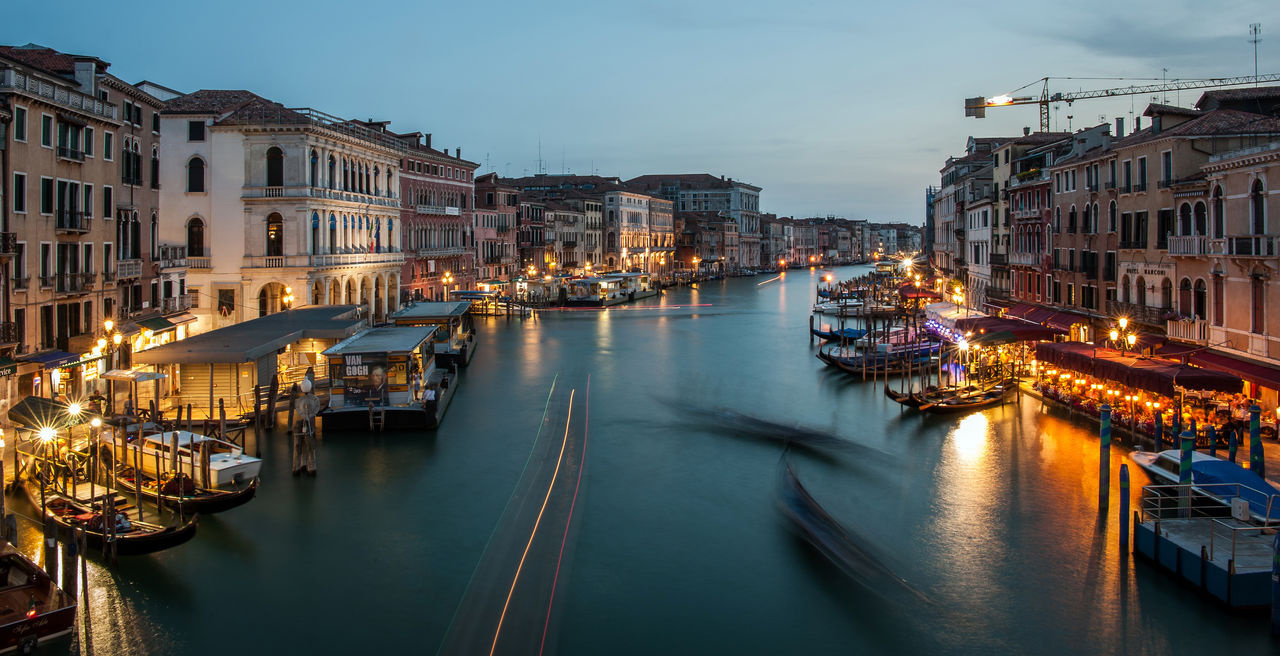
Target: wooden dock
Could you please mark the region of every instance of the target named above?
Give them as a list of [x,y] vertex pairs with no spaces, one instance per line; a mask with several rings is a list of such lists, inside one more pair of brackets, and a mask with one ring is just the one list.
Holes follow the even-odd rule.
[[1211,596],[1232,607],[1263,607],[1272,604],[1271,577],[1275,528],[1267,529],[1228,517],[1155,518],[1148,516],[1145,521],[1135,512],[1133,550]]

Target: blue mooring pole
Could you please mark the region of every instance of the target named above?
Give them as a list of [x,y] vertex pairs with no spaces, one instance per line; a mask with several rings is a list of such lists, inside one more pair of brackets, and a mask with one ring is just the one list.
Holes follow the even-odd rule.
[[1100,409],[1100,444],[1099,467],[1099,488],[1098,505],[1100,510],[1107,508],[1109,501],[1109,475],[1111,432],[1111,407],[1107,404],[1103,404]]
[[1155,417],[1155,450],[1159,451],[1164,442],[1163,418],[1162,413],[1157,410]]
[[1235,463],[1237,459],[1238,441],[1238,430],[1236,426],[1232,425],[1227,427],[1228,435],[1228,456],[1230,462]]
[[1206,426],[1206,432],[1209,445],[1209,452],[1210,456],[1217,457],[1217,444],[1216,427],[1211,423]]
[[1259,476],[1265,478],[1265,463],[1262,443],[1260,433],[1260,407],[1255,404],[1249,408],[1250,418],[1249,422],[1250,438],[1250,470]]
[[1192,480],[1192,455],[1194,451],[1194,433],[1187,429],[1181,435],[1179,470],[1179,499],[1180,517],[1186,518],[1190,517],[1190,504],[1191,500],[1190,487]]
[[1122,555],[1129,551],[1129,523],[1131,519],[1129,515],[1130,501],[1130,482],[1127,464],[1121,464],[1119,475],[1120,504],[1119,509],[1119,529],[1121,551]]

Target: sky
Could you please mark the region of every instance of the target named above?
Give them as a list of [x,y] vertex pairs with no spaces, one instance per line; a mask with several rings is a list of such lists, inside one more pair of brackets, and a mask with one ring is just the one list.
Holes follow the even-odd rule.
[[[785,216],[826,216],[923,223],[925,187],[936,184],[947,156],[962,154],[968,136],[1013,136],[1039,123],[1035,105],[990,109],[985,120],[963,117],[964,98],[1004,94],[1030,84],[1020,95],[1038,95],[1040,78],[1051,77],[1050,92],[1126,86],[1148,80],[1251,75],[1255,69],[1249,24],[1263,24],[1257,50],[1259,73],[1280,73],[1280,13],[1274,0],[1077,2],[912,2],[694,0],[362,1],[92,2],[15,0],[0,27],[0,43],[18,45],[33,42],[66,52],[98,56],[127,82],[147,79],[184,92],[205,88],[247,89],[290,107],[310,107],[348,118],[391,120],[391,130],[431,132],[436,148],[462,148],[462,156],[504,176],[567,172],[632,178],[641,174],[707,172],[762,186],[761,210]],[[1081,129],[1123,115],[1130,127],[1152,97],[1142,96],[1055,105],[1053,130]],[[1166,94],[1170,104],[1193,105],[1200,91]]]

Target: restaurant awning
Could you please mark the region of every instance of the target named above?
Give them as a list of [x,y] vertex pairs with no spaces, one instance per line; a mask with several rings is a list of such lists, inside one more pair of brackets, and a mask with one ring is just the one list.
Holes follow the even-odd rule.
[[77,415],[72,415],[68,404],[40,396],[28,396],[8,410],[7,417],[14,423],[32,430],[48,427],[58,429],[77,425],[88,419],[88,413],[82,412]]
[[20,363],[7,356],[0,356],[0,377],[13,375],[17,370]]
[[1164,356],[1176,358],[1205,368],[1239,375],[1243,379],[1260,386],[1280,390],[1280,368],[1270,366],[1245,360],[1210,350],[1181,344],[1167,343],[1159,348],[1157,353]]
[[968,341],[973,344],[990,345],[1020,341],[1028,341],[1051,340],[1067,331],[1041,325],[1017,319],[998,317],[975,317],[956,320],[956,329],[966,334]]
[[1233,374],[1194,366],[1170,359],[1145,357],[1079,342],[1041,342],[1036,345],[1036,357],[1038,361],[1094,376],[1126,386],[1170,396],[1176,395],[1178,386],[1186,389],[1238,393],[1242,388],[1241,378]]
[[140,327],[154,331],[161,331],[171,329],[176,327],[176,325],[163,317],[154,317],[150,318],[137,320],[136,322]]
[[113,369],[105,373],[101,377],[108,380],[131,382],[144,382],[166,378],[167,374],[156,372],[136,369],[132,370]]
[[38,363],[45,369],[54,369],[79,360],[79,356],[63,351],[53,350],[40,353],[30,354],[21,356],[21,360]]
[[197,321],[197,317],[189,313],[184,312],[180,314],[165,317],[165,319],[174,324],[179,325]]

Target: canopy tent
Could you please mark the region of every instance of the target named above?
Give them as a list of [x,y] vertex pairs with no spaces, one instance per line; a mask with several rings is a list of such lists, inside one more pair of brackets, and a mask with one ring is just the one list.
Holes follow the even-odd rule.
[[992,345],[1021,341],[1052,341],[1057,335],[1066,334],[1066,330],[1043,326],[1025,321],[1000,317],[983,316],[957,319],[955,323],[956,330],[964,333],[969,344]]
[[1169,359],[1144,357],[1080,342],[1041,342],[1036,345],[1036,357],[1038,361],[1094,376],[1123,385],[1169,396],[1176,396],[1178,387],[1193,390],[1215,391],[1238,393],[1242,388],[1241,377],[1232,374],[1200,368]]
[[157,372],[140,370],[132,370],[112,369],[101,376],[103,379],[136,383],[162,379],[167,377],[167,374]]
[[77,414],[72,414],[69,405],[55,400],[37,396],[28,396],[8,410],[8,418],[15,424],[31,430],[38,430],[45,427],[57,429],[67,428],[78,425],[87,420],[92,413],[82,411]]
[[1237,374],[1243,379],[1261,387],[1280,390],[1280,369],[1274,367],[1237,358],[1201,347],[1196,347],[1168,342],[1156,350],[1157,354],[1213,370]]

